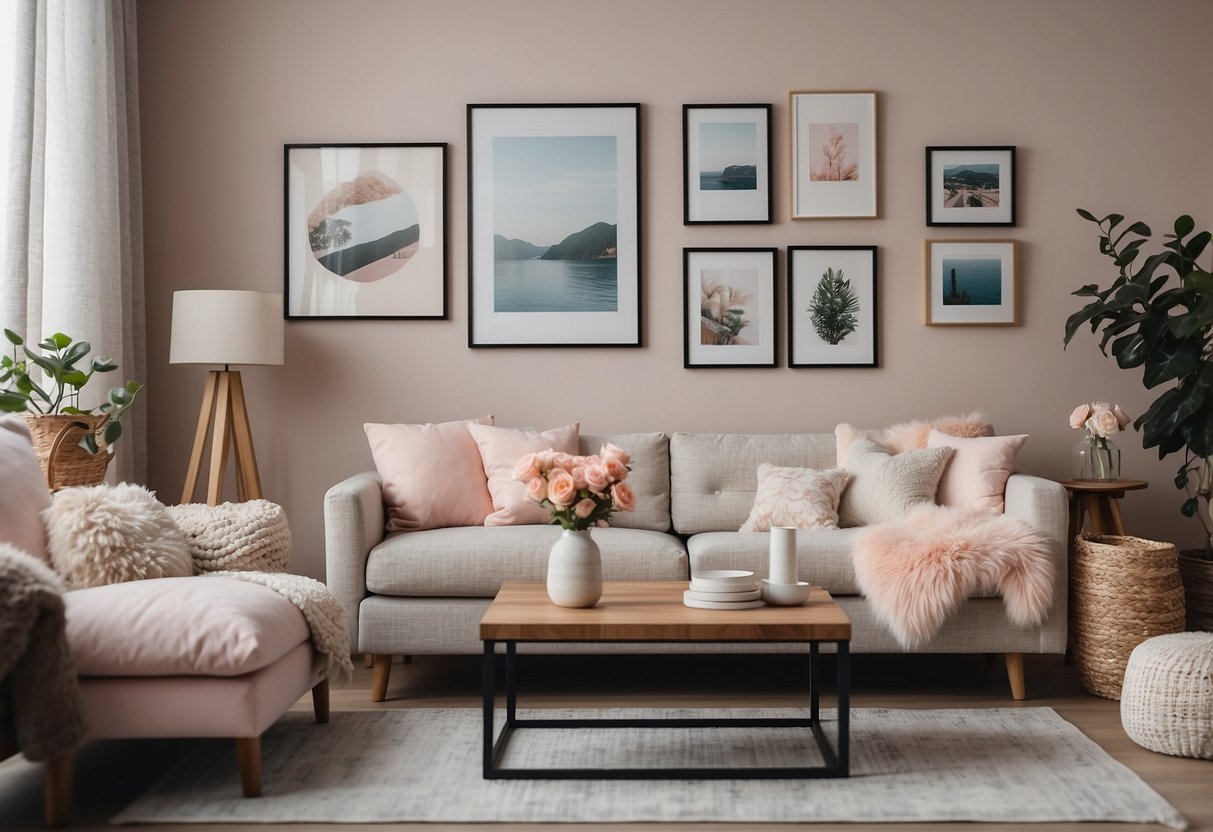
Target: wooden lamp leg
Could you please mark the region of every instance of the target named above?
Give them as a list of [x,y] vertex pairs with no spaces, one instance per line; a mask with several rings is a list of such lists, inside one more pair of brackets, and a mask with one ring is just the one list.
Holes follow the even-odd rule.
[[211,440],[211,459],[207,493],[207,504],[216,506],[222,499],[222,489],[228,454],[231,418],[230,383],[230,372],[223,371],[219,375],[214,428]]
[[219,371],[210,371],[205,386],[191,454],[188,465],[181,501],[183,503],[192,503],[200,472],[207,436],[212,426],[215,402],[219,381]]
[[234,441],[238,478],[243,494],[242,499],[261,499],[262,492],[242,383],[241,374],[237,371],[231,371],[231,401],[232,409],[231,430]]

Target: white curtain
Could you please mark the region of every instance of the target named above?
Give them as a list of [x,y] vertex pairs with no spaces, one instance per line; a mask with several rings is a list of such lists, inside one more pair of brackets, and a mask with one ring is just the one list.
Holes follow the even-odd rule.
[[[58,331],[93,344],[93,356],[108,355],[119,365],[115,372],[97,375],[83,391],[81,407],[96,407],[110,389],[132,379],[146,382],[143,263],[135,0],[18,0],[8,196],[4,208],[5,246],[0,285],[0,324],[23,334],[30,343]],[[124,432],[110,470],[110,479],[143,482],[146,478],[146,405],[141,400],[122,417]]]

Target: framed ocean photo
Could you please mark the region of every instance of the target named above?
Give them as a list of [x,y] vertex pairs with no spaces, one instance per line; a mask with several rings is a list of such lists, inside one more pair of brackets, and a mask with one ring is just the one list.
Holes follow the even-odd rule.
[[932,226],[1016,226],[1016,183],[1015,162],[1016,148],[1012,146],[950,146],[952,147],[926,147],[926,225]]
[[925,245],[926,297],[926,325],[1018,325],[1018,303],[1017,242],[1013,240],[988,240],[958,241],[926,240]]
[[878,216],[877,157],[877,92],[808,92],[794,91],[789,94],[791,167],[791,216],[792,220],[834,218],[874,218]]
[[777,250],[773,248],[684,248],[684,368],[775,367],[777,359],[777,319],[776,286]]
[[689,104],[683,106],[684,224],[752,224],[772,222],[771,157],[771,104]]
[[810,367],[857,367],[873,368],[878,366],[877,248],[873,246],[789,246],[788,251],[788,366],[793,368]]
[[518,346],[640,346],[641,278],[639,104],[468,104],[469,305],[469,347]]
[[284,255],[285,269],[284,314],[286,319],[350,319],[447,318],[446,199],[446,143],[411,143],[405,144],[284,144]]

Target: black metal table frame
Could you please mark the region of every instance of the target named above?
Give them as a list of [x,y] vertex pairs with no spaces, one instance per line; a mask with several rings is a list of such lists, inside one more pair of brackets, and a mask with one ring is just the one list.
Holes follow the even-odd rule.
[[[821,639],[809,641],[809,716],[805,718],[676,718],[518,719],[516,713],[516,640],[505,640],[506,717],[499,736],[494,728],[496,688],[495,665],[497,640],[485,640],[482,665],[483,721],[483,778],[488,779],[796,779],[849,777],[850,657],[848,640]],[[737,768],[733,767],[585,768],[502,768],[500,763],[512,735],[517,729],[591,728],[717,728],[722,727],[753,727],[757,728],[800,727],[811,729],[824,761],[824,765],[810,766]],[[837,648],[837,748],[833,747],[823,731],[820,720],[820,662],[819,647],[820,643],[834,643]]]

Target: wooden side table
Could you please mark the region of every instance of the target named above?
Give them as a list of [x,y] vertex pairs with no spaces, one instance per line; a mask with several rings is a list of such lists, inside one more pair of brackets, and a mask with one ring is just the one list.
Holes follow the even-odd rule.
[[1068,490],[1070,501],[1070,540],[1084,530],[1094,534],[1126,535],[1125,529],[1119,508],[1118,500],[1124,497],[1126,491],[1146,489],[1149,482],[1138,480],[1111,480],[1103,481],[1067,480],[1060,483]]

